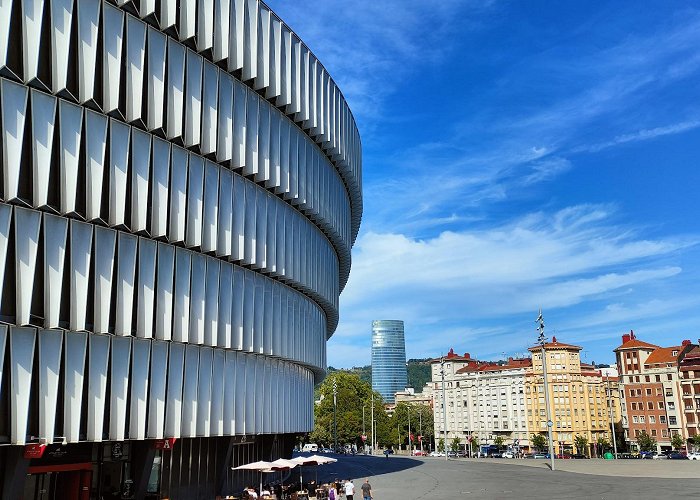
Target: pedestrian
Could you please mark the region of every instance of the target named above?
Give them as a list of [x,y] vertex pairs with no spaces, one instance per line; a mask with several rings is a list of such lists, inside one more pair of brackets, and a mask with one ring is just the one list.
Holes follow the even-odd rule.
[[344,488],[346,499],[347,500],[354,500],[354,492],[355,490],[353,482],[349,479],[348,478],[344,484]]
[[338,500],[337,490],[334,482],[329,485],[328,496],[328,500]]
[[370,484],[368,478],[366,478],[365,481],[361,487],[363,496],[363,500],[370,500],[373,498],[371,485]]

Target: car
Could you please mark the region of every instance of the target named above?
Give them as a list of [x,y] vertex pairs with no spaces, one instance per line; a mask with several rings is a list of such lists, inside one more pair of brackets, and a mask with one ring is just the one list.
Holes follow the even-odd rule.
[[314,452],[318,452],[318,445],[314,443],[308,443],[303,446],[302,451],[303,453]]
[[675,460],[686,460],[688,459],[688,455],[684,452],[673,452],[668,455],[668,459]]
[[648,452],[641,455],[642,459],[651,459],[653,460],[664,459],[668,458],[666,454],[661,453],[657,452]]
[[583,454],[572,454],[571,456],[570,454],[570,458],[575,459],[588,459],[589,457]]
[[533,454],[532,458],[537,459],[545,459],[549,458],[548,454],[538,452]]
[[321,453],[332,453],[332,449],[327,447],[322,447],[324,448],[320,448],[319,451]]
[[515,458],[515,455],[511,452],[509,451],[507,451],[502,454],[502,458],[506,458],[510,459]]
[[434,452],[430,452],[429,456],[434,457],[444,457],[445,455],[445,453],[444,452],[432,451]]
[[426,456],[427,454],[427,453],[421,450],[413,450],[412,455],[415,456]]
[[693,452],[688,454],[688,459],[693,460],[700,460],[700,452]]

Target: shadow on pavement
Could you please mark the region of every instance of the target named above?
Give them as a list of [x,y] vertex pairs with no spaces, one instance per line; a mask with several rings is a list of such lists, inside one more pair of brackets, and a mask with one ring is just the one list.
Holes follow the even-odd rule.
[[[330,464],[319,466],[303,467],[304,482],[308,479],[315,479],[318,473],[318,483],[323,483],[335,480],[357,479],[406,470],[420,466],[423,462],[422,460],[399,456],[392,456],[387,459],[383,456],[347,455],[328,455],[339,461]],[[298,479],[298,474],[297,468],[291,472],[291,478]]]

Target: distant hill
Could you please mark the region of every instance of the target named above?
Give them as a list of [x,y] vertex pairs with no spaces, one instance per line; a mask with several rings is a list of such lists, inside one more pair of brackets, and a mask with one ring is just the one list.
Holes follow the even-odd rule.
[[[421,392],[424,385],[431,380],[430,363],[430,357],[423,359],[409,359],[407,363],[408,386],[415,388],[416,392]],[[349,372],[357,375],[363,380],[371,384],[372,372],[370,365],[359,367],[354,367],[350,369],[337,369],[333,367],[328,368],[329,372],[338,371]]]

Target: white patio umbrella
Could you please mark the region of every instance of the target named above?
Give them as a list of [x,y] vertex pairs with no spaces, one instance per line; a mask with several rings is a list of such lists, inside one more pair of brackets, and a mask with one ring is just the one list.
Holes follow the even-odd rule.
[[255,470],[260,472],[260,487],[259,491],[262,492],[262,475],[263,471],[270,470],[272,469],[272,463],[264,461],[259,461],[247,464],[236,467],[232,467],[232,470]]
[[[297,462],[281,458],[271,462],[271,466],[272,470],[277,471],[288,470],[293,468],[299,465]],[[282,487],[283,485],[283,478],[282,480]]]
[[[337,459],[332,458],[318,455],[313,455],[308,457],[304,457],[300,456],[292,459],[292,461],[296,462],[300,465],[305,466],[309,466],[313,465],[317,466],[329,463],[337,462]],[[303,484],[301,472],[300,468],[300,483]],[[317,481],[317,475],[318,469],[316,469],[316,483]]]

